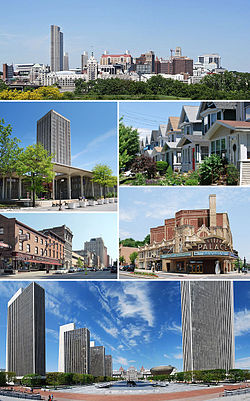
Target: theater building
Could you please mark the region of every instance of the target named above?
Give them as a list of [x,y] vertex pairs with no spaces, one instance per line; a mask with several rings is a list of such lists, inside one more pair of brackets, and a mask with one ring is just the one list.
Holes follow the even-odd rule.
[[18,270],[22,271],[55,269],[64,265],[64,249],[65,241],[53,232],[46,235],[26,225],[14,218],[8,218],[0,214],[0,273],[6,270]]
[[161,270],[169,272],[216,274],[231,272],[234,268],[234,262],[238,256],[236,251],[233,248],[233,243],[231,230],[227,213],[216,213],[216,195],[209,195],[209,209],[191,210],[182,210],[177,212],[174,218],[166,219],[163,226],[156,227],[150,229],[150,244],[144,246],[139,248],[139,268],[154,271]]

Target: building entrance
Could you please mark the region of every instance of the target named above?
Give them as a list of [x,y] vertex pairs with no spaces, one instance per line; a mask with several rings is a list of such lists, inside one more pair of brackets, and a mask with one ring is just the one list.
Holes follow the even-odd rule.
[[203,261],[190,261],[189,264],[189,272],[192,273],[202,274],[203,272]]

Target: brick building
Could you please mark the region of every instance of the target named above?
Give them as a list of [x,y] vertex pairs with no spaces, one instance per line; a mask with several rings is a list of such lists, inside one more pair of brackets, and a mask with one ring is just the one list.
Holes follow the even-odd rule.
[[8,218],[0,214],[0,270],[4,271],[5,269],[24,270],[38,270],[53,269],[64,265],[64,249],[65,241],[52,233],[46,234],[40,231],[37,231],[14,218]]
[[193,74],[193,60],[187,57],[182,56],[184,57],[174,57],[169,60],[156,60],[155,63],[155,69],[156,73],[176,75],[177,74],[182,74],[188,73],[191,77]]
[[233,269],[234,261],[237,257],[237,252],[233,250],[233,242],[227,213],[216,213],[216,195],[210,195],[209,200],[209,209],[191,210],[182,210],[177,212],[174,218],[166,219],[163,226],[156,227],[150,229],[150,244],[143,247],[139,247],[139,268],[150,270],[162,270],[172,272],[195,273],[204,273],[208,274],[217,273],[225,273],[229,272]]
[[[122,265],[126,265],[131,264],[131,262],[129,256],[134,252],[138,252],[138,248],[134,247],[128,247],[121,245],[120,244],[119,251],[119,256],[122,257],[123,255],[124,259],[124,263],[122,263]],[[138,266],[138,257],[135,261],[135,265]]]
[[63,225],[61,226],[49,228],[42,230],[43,233],[48,234],[48,233],[52,234],[52,233],[59,238],[64,242],[64,267],[69,269],[72,265],[72,247],[73,233],[67,226]]
[[100,59],[100,65],[103,66],[114,65],[119,64],[123,65],[126,70],[132,63],[132,56],[128,53],[124,53],[126,54],[102,54],[101,58]]

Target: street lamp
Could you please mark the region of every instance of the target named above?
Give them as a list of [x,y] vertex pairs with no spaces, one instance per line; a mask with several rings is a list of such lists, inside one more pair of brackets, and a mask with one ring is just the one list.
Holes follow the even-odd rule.
[[60,192],[59,203],[59,211],[62,211],[62,194],[61,185],[64,181],[64,179],[60,179],[60,189],[59,194]]

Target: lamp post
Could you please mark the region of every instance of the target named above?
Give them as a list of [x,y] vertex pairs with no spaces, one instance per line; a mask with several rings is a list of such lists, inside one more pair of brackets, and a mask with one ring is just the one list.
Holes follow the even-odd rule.
[[62,211],[62,202],[61,199],[62,201],[61,197],[62,199],[62,194],[61,185],[64,181],[64,179],[60,179],[60,189],[59,194],[60,192],[59,201],[59,211]]

